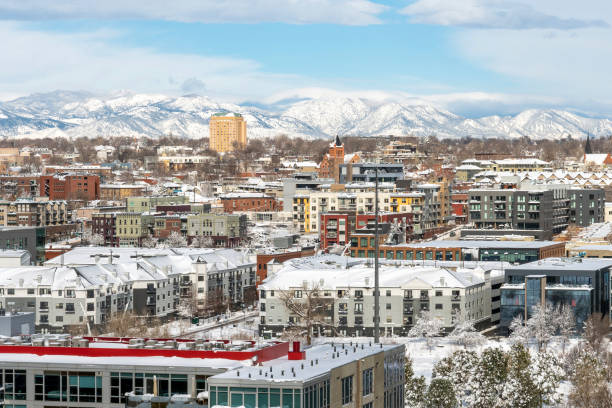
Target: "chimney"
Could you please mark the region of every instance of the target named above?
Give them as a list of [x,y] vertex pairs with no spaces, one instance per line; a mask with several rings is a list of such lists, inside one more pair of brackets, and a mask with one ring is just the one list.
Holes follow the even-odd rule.
[[301,343],[298,341],[294,341],[291,343],[292,349],[288,353],[288,360],[304,360],[305,358],[305,352],[301,350]]

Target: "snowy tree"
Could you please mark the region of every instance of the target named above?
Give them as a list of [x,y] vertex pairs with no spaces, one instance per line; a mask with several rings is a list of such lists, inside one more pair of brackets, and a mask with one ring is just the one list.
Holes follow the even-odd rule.
[[91,229],[88,230],[83,233],[83,241],[84,241],[88,244],[94,246],[104,246],[105,242],[105,240],[104,236],[98,233],[93,233]]
[[534,305],[532,309],[532,316],[524,323],[528,331],[529,335],[535,339],[538,345],[538,350],[543,350],[554,336],[556,329],[554,319],[555,313],[553,307],[547,304],[546,306]]
[[457,407],[457,401],[454,393],[452,384],[447,379],[435,378],[431,382],[424,399],[424,406],[427,408],[453,408]]
[[148,236],[142,240],[141,245],[142,247],[147,248],[156,248],[158,244],[158,239],[153,237],[150,235]]
[[427,388],[426,382],[424,376],[415,376],[413,368],[413,360],[407,355],[405,366],[405,405],[414,408],[421,407],[424,399]]
[[211,248],[214,246],[214,242],[212,238],[207,236],[196,236],[192,238],[192,239],[190,247],[197,248]]
[[422,311],[414,325],[408,332],[408,337],[420,337],[426,339],[428,348],[432,351],[434,343],[433,338],[441,336],[443,329],[443,322],[440,320],[434,317],[432,313],[428,311]]
[[572,309],[569,305],[561,305],[556,308],[553,318],[555,327],[559,337],[560,337],[562,344],[562,351],[565,355],[565,348],[568,341],[571,336],[575,333],[576,325],[576,321],[574,313]]
[[170,248],[184,248],[188,246],[187,239],[180,234],[180,233],[176,231],[172,231],[160,247],[159,243],[157,247]]
[[518,315],[513,318],[509,327],[511,332],[510,337],[511,342],[516,343],[527,344],[530,338],[529,329],[525,326],[524,321],[522,315]]
[[561,402],[560,397],[557,392],[560,382],[564,376],[563,370],[559,361],[554,354],[544,351],[536,354],[532,360],[530,367],[530,372],[532,381],[539,397],[540,406],[544,405],[551,406],[557,406]]
[[486,340],[484,336],[475,329],[473,320],[462,319],[457,322],[454,328],[449,337],[456,343],[464,346],[464,348],[475,346],[483,344]]
[[477,388],[477,383],[474,381],[475,377],[476,368],[479,359],[477,353],[470,351],[462,350],[454,352],[452,355],[441,360],[435,365],[432,373],[432,377],[449,381],[449,383],[453,386],[455,398],[459,401],[461,405],[465,405],[472,406],[471,397]]

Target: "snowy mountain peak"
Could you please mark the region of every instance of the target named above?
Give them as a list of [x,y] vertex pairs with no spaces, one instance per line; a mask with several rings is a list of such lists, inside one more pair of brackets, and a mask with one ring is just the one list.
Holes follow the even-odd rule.
[[208,137],[208,122],[211,115],[221,111],[241,113],[247,122],[249,137],[263,137],[284,134],[309,138],[316,137],[331,137],[336,134],[362,136],[393,135],[409,135],[424,136],[434,134],[440,137],[496,137],[509,138],[527,136],[536,139],[565,137],[569,134],[575,137],[584,137],[588,133],[598,137],[612,134],[612,121],[604,118],[593,118],[562,110],[548,109],[530,109],[513,116],[490,116],[478,118],[465,118],[430,104],[419,101],[377,100],[339,95],[281,101],[267,108],[218,102],[208,97],[192,94],[175,97],[159,94],[141,94],[122,91],[106,97],[97,96],[87,92],[56,91],[48,93],[35,94],[0,104],[0,137],[24,137],[135,136],[160,137],[169,134],[193,138]]

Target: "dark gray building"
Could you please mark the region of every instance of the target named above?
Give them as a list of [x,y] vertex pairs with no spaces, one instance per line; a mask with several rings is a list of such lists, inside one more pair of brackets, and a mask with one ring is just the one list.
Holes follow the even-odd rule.
[[374,182],[376,178],[376,168],[378,168],[378,182],[394,182],[398,180],[402,180],[404,176],[403,168],[403,164],[375,163],[354,163],[352,164],[340,164],[340,183],[343,184],[351,182]]
[[570,224],[574,224],[580,226],[588,226],[594,223],[603,222],[605,213],[605,191],[602,189],[573,189],[568,192],[570,201],[569,220]]
[[0,249],[26,249],[30,254],[30,258],[33,263],[44,262],[45,240],[46,235],[44,227],[0,227]]
[[605,208],[604,192],[600,190],[568,189],[562,186],[537,186],[539,187],[522,190],[514,189],[491,189],[473,190],[469,192],[469,219],[474,225],[476,229],[510,229],[543,231],[539,236],[544,239],[548,239],[566,229],[570,223],[582,226],[587,226],[595,222],[602,222]]
[[3,309],[0,313],[0,335],[3,336],[9,337],[25,335],[31,335],[35,333],[35,313],[33,312],[25,313],[5,314]]
[[572,307],[575,315],[578,329],[582,327],[583,322],[593,313],[600,313],[605,319],[609,319],[610,305],[610,269],[612,265],[612,259],[576,258],[548,258],[541,260],[505,269],[505,283],[501,288],[501,320],[500,325],[507,328],[515,316],[521,315],[525,318],[529,318],[533,306],[537,304],[568,305]]

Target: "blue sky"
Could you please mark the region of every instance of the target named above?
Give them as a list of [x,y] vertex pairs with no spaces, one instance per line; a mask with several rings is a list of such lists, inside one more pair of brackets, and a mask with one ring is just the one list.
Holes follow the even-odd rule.
[[612,63],[612,2],[603,0],[581,2],[562,0],[458,0],[375,1],[371,0],[176,0],[171,7],[163,0],[107,0],[103,2],[24,0],[4,0],[0,5],[0,50],[6,63],[0,65],[0,98],[6,99],[25,94],[61,89],[85,90],[106,94],[121,90],[174,94],[193,92],[232,102],[274,103],[285,98],[350,96],[429,102],[468,116],[496,113],[512,113],[532,107],[563,107],[600,115],[612,114],[611,90],[607,69]]

